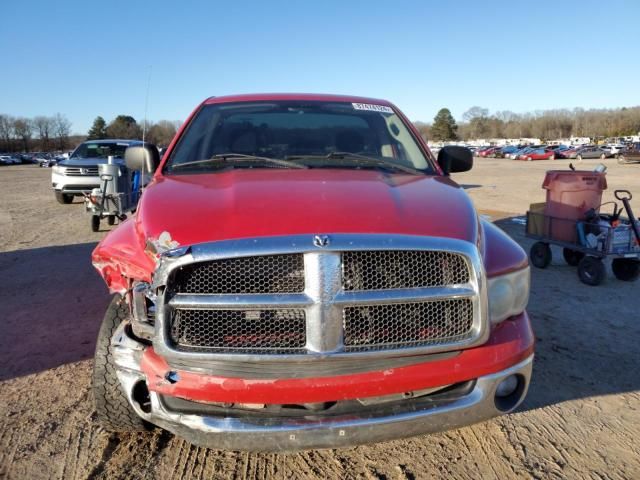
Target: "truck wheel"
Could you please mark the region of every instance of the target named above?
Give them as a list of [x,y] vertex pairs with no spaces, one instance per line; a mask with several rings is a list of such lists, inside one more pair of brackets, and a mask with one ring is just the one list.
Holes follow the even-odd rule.
[[100,221],[100,217],[97,215],[92,215],[91,218],[91,228],[93,232],[97,232],[99,231]]
[[617,258],[612,261],[612,270],[616,278],[623,281],[633,281],[637,280],[640,276],[640,260],[634,259]]
[[582,283],[592,286],[600,285],[604,280],[606,273],[604,263],[598,258],[591,256],[586,256],[578,263],[578,275]]
[[567,248],[563,248],[563,256],[567,264],[573,266],[577,266],[582,258],[584,257],[584,253],[574,250]]
[[552,253],[550,248],[548,244],[541,242],[537,242],[533,244],[530,250],[530,256],[531,262],[535,267],[544,269],[551,263],[552,257]]
[[108,223],[108,225],[113,226],[115,223],[115,219],[116,219],[115,215],[110,215],[107,217]]
[[95,406],[98,420],[105,429],[115,432],[131,432],[148,430],[147,424],[138,416],[129,403],[117,377],[112,352],[111,339],[118,325],[126,319],[129,313],[125,305],[120,303],[121,297],[116,295],[108,307],[99,332],[96,346],[93,375],[93,393],[95,401]]
[[65,194],[61,192],[56,191],[55,193],[55,197],[57,201],[61,204],[71,204],[73,201],[73,195]]

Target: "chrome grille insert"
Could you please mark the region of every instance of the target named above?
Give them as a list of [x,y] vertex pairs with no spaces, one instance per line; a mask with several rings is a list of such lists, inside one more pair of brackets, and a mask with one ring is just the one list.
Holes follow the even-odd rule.
[[151,286],[152,292],[157,295],[157,317],[154,349],[168,361],[183,365],[214,365],[206,362],[247,362],[257,368],[261,363],[294,362],[327,362],[350,358],[387,358],[455,351],[480,345],[488,340],[489,330],[484,267],[477,248],[473,243],[460,240],[406,235],[348,234],[330,234],[328,245],[314,245],[313,235],[247,238],[185,246],[162,255]]
[[172,340],[178,350],[191,350],[225,352],[243,352],[279,354],[286,353],[303,353],[306,339],[305,326],[305,311],[297,309],[249,310],[186,310],[178,309],[173,312],[170,332]]
[[348,307],[343,310],[345,351],[374,350],[433,345],[467,340],[473,333],[473,303],[468,299],[456,299],[424,302]]
[[454,253],[442,251],[350,251],[342,253],[342,284],[345,291],[371,290],[377,290],[442,286],[468,283],[470,278],[467,263],[461,255]]
[[293,293],[305,291],[303,254],[285,254],[283,255],[255,256],[216,260],[188,265],[181,268],[176,272],[173,288],[179,293],[208,294],[248,294],[271,293]]
[[64,173],[68,176],[98,176],[98,166],[92,166],[90,167],[65,167]]

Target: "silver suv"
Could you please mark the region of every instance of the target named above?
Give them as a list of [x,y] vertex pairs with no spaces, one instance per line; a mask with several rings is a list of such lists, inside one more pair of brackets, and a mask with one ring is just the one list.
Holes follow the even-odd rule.
[[72,202],[74,196],[80,196],[100,186],[100,180],[97,165],[107,163],[109,156],[113,156],[116,163],[124,165],[124,151],[130,146],[142,145],[142,141],[136,140],[107,139],[103,140],[93,140],[87,141],[78,146],[68,159],[61,161],[52,168],[52,185],[58,203],[67,204]]

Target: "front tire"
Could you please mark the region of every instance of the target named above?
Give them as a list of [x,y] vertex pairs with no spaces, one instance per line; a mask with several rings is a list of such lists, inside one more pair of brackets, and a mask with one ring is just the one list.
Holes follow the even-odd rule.
[[605,154],[601,154],[600,158],[601,160],[605,160],[606,159],[606,155]]
[[55,193],[55,197],[59,204],[71,204],[73,201],[73,195],[65,194],[61,192],[56,191]]
[[578,275],[583,284],[594,286],[598,286],[604,281],[606,274],[605,266],[601,259],[591,256],[586,256],[578,263]]
[[612,261],[612,270],[616,278],[622,281],[626,281],[631,282],[636,281],[640,276],[640,260],[634,259],[617,258]]
[[539,242],[535,242],[532,246],[530,250],[530,256],[531,262],[535,267],[543,269],[547,267],[551,263],[552,257],[552,253],[550,247],[547,243]]
[[116,295],[109,306],[102,323],[98,336],[95,353],[93,376],[93,390],[97,419],[104,428],[113,432],[131,432],[148,431],[147,424],[136,413],[130,404],[121,386],[117,376],[111,343],[111,339],[116,329],[129,315],[128,309],[120,296]]
[[93,232],[97,232],[99,231],[100,221],[100,217],[97,215],[92,215],[91,218],[91,229]]

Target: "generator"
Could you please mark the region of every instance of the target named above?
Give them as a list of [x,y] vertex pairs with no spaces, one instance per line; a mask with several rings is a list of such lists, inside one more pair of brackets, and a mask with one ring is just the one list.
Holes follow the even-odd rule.
[[107,163],[98,165],[98,170],[101,186],[92,190],[89,194],[85,194],[85,209],[91,216],[90,222],[92,231],[98,232],[102,218],[106,218],[109,225],[113,225],[118,221],[123,221],[131,211],[136,209],[141,187],[140,182],[140,172],[131,172],[124,164],[115,162],[113,157],[109,157]]

